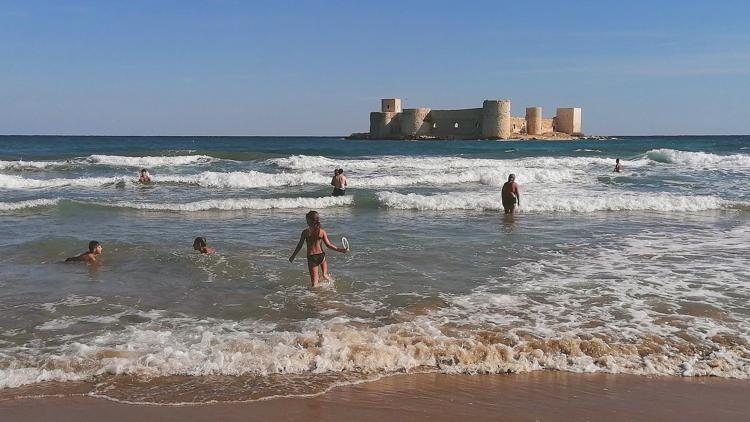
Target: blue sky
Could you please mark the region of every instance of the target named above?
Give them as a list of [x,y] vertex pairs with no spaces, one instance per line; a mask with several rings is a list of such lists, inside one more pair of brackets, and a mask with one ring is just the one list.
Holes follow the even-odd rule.
[[742,1],[454,1],[219,1],[0,1],[0,134],[212,135],[336,135],[368,130],[369,112],[379,109],[379,97],[405,97],[406,107],[460,108],[479,107],[485,98],[511,98],[514,115],[522,115],[525,106],[542,106],[548,118],[557,106],[582,106],[585,132],[593,134],[750,134],[750,2]]

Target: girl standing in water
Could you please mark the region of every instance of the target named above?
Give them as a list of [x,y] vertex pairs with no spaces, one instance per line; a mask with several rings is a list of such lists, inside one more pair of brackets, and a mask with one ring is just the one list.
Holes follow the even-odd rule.
[[306,214],[306,221],[309,227],[302,231],[297,247],[288,261],[293,262],[297,254],[302,248],[303,242],[307,242],[307,255],[308,267],[310,274],[311,286],[315,287],[319,285],[319,278],[318,267],[322,267],[323,279],[330,281],[331,279],[328,270],[328,266],[322,246],[322,242],[330,249],[343,253],[347,253],[347,249],[336,247],[329,239],[326,232],[321,226],[319,213],[316,211],[311,211]]

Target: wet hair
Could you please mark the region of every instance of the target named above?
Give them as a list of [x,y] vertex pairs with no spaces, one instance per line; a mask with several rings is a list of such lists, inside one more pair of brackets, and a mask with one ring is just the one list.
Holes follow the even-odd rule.
[[100,242],[96,241],[90,241],[88,245],[88,248],[89,252],[93,253],[98,246],[100,246]]
[[515,180],[515,174],[511,174],[513,173],[509,174],[508,179],[508,181]]
[[200,247],[205,247],[207,246],[207,242],[205,237],[196,237],[193,244],[194,248],[197,244]]
[[148,173],[148,170],[146,168],[142,168],[140,171],[141,174],[146,173]]
[[339,170],[338,168],[338,173],[341,174],[345,173],[344,172],[344,171],[341,167]]
[[306,223],[313,229],[309,233],[308,237],[314,241],[318,239],[320,235],[321,225],[319,212],[312,210],[306,214]]
[[620,159],[618,158],[616,158],[616,163],[619,163]]

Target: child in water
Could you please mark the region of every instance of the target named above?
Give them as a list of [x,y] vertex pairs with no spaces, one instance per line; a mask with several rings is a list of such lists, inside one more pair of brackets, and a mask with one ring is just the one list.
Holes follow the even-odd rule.
[[207,246],[207,242],[205,237],[196,237],[193,244],[193,249],[200,252],[201,254],[205,254],[209,255],[214,253],[215,249]]
[[74,257],[67,258],[64,262],[80,262],[93,263],[97,262],[97,256],[101,254],[103,250],[101,244],[97,241],[91,241],[88,245],[88,251]]
[[151,181],[150,175],[147,169],[143,168],[140,172],[139,182],[143,184],[149,184]]
[[322,246],[322,242],[330,249],[343,253],[347,253],[347,249],[336,247],[329,239],[326,232],[321,226],[319,213],[316,211],[311,211],[306,214],[306,221],[309,227],[302,231],[299,241],[294,252],[288,260],[293,262],[297,254],[302,248],[303,242],[307,242],[307,255],[308,267],[310,274],[311,286],[315,287],[319,285],[319,276],[318,267],[321,267],[324,279],[330,282],[331,278],[328,272],[328,266]]

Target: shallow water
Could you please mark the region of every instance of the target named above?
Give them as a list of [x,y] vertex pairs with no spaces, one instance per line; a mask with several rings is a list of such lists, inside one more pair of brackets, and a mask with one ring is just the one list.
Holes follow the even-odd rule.
[[[750,230],[750,137],[630,138],[581,142],[436,142],[348,141],[329,138],[190,138],[0,137],[0,318],[0,387],[11,388],[47,381],[86,381],[100,394],[122,384],[139,402],[154,397],[193,395],[195,402],[236,395],[240,383],[252,399],[278,393],[280,383],[300,394],[320,391],[334,384],[405,371],[484,373],[523,372],[549,368],[573,371],[748,378],[750,374],[750,272],[746,256]],[[321,212],[323,225],[337,244],[344,235],[352,244],[351,254],[327,253],[335,281],[311,290],[303,258],[287,263],[310,208]],[[509,172],[517,174],[522,193],[520,214],[509,218],[499,214],[499,191]],[[62,264],[64,258],[81,252],[92,238],[105,245],[102,265]],[[330,198],[330,176],[336,167],[344,167],[351,184],[346,198]],[[206,236],[218,254],[203,257],[190,249],[195,236]],[[155,183],[146,187],[136,184],[137,170],[147,166]],[[623,160],[625,173],[611,174],[616,156]]]

